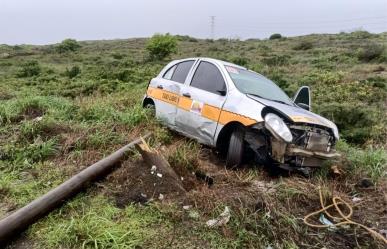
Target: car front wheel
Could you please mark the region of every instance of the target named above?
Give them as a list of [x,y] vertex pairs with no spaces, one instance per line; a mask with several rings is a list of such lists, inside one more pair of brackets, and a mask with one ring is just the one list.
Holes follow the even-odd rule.
[[242,164],[243,155],[244,151],[244,139],[245,133],[243,129],[239,127],[234,130],[231,135],[229,143],[226,162],[226,166],[229,167],[233,167],[238,166]]

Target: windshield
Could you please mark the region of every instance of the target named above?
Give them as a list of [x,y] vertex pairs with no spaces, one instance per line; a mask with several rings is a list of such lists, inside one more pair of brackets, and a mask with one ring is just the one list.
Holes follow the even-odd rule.
[[243,69],[233,67],[229,66],[225,66],[237,89],[243,93],[248,94],[254,95],[262,98],[284,103],[289,105],[293,105],[292,101],[289,98],[275,83],[261,75],[254,72]]

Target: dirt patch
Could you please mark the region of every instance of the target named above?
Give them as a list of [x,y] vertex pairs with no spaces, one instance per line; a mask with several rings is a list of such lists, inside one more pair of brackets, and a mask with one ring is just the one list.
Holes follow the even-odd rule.
[[34,248],[35,246],[33,241],[28,238],[26,233],[23,233],[23,234],[17,237],[14,241],[7,245],[5,249],[27,249]]
[[10,94],[11,93],[5,92],[0,90],[0,100],[8,100],[14,98],[14,95]]
[[42,108],[33,106],[28,106],[25,110],[22,115],[23,115],[24,119],[30,120],[39,117],[43,116],[45,112]]
[[21,113],[11,119],[12,122],[16,123],[20,122],[24,120],[31,120],[35,119],[44,115],[45,111],[43,108],[36,106],[33,105],[25,107],[25,108]]
[[116,203],[118,207],[124,207],[131,203],[145,203],[152,200],[172,200],[184,194],[184,192],[169,180],[172,178],[164,173],[166,172],[160,172],[156,169],[154,170],[146,164],[140,160],[137,161],[127,161],[116,171],[112,175],[108,177],[108,181],[112,183],[115,189],[111,192],[113,195]]

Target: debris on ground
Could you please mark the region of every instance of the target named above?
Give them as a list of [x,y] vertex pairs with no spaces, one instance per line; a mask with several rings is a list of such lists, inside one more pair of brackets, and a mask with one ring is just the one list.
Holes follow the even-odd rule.
[[224,210],[216,219],[212,219],[207,221],[206,224],[208,227],[212,227],[221,226],[228,223],[230,219],[231,216],[229,208],[226,206]]

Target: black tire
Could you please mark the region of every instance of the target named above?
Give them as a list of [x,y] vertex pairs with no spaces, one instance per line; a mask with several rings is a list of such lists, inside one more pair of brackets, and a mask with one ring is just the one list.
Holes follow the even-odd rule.
[[230,139],[227,153],[226,166],[229,167],[236,167],[241,165],[242,163],[244,151],[244,139],[245,133],[243,129],[241,128],[236,128],[232,133]]
[[149,103],[145,105],[145,108],[150,110],[152,118],[153,117],[157,116],[156,115],[156,111],[155,106],[153,103]]

